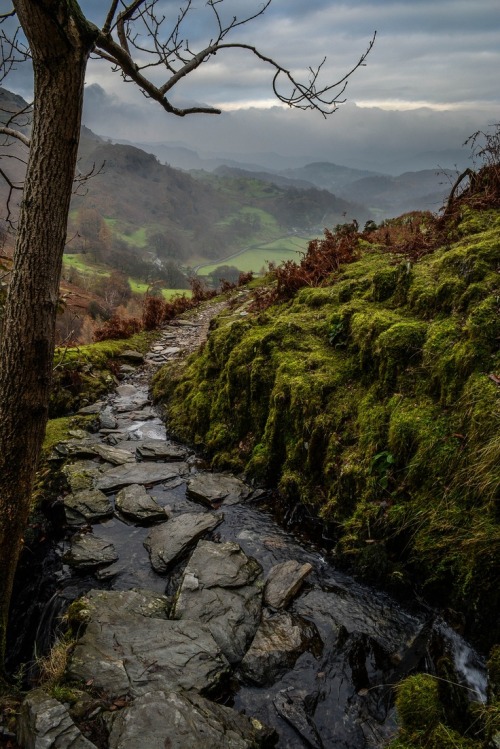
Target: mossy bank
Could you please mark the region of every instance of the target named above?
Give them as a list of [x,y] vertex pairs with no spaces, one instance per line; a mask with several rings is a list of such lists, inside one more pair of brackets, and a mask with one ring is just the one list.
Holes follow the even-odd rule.
[[237,306],[219,318],[206,346],[183,367],[163,369],[156,377],[153,394],[166,405],[170,428],[177,436],[203,450],[215,468],[244,472],[256,482],[277,487],[284,502],[306,508],[321,520],[335,537],[337,557],[351,564],[365,579],[396,589],[417,585],[429,600],[459,611],[465,617],[468,633],[485,648],[499,640],[498,585],[500,538],[498,495],[500,463],[499,409],[500,341],[500,211],[475,212],[466,208],[452,241],[414,264],[364,241],[358,261],[346,266],[322,288],[302,288],[291,300],[255,314]]

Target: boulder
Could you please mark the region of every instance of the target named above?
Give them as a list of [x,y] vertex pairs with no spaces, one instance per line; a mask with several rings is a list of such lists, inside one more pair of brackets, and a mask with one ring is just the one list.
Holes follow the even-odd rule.
[[238,713],[232,709],[212,702],[194,693],[182,694],[171,692],[150,692],[141,696],[114,717],[109,738],[109,749],[136,749],[141,746],[150,749],[208,749],[256,749],[275,746],[277,739],[276,734],[258,721]]
[[78,534],[73,537],[69,550],[64,554],[63,559],[68,565],[81,569],[91,569],[96,567],[110,564],[119,558],[112,543],[109,542],[90,534]]
[[298,592],[305,578],[310,574],[313,569],[312,565],[308,563],[302,564],[294,560],[287,561],[273,566],[269,572],[268,577],[264,591],[264,601],[266,605],[276,609],[286,608],[292,599]]
[[113,509],[110,501],[103,492],[96,489],[86,489],[75,493],[70,494],[63,498],[66,521],[68,525],[76,526],[84,524],[88,522],[98,522],[102,519],[113,516]]
[[158,690],[207,692],[216,687],[229,670],[229,666],[207,627],[195,621],[174,621],[156,617],[154,608],[145,612],[141,594],[127,591],[92,591],[88,596],[88,621],[84,634],[78,641],[71,656],[68,667],[69,678],[85,682],[106,693],[113,698],[128,694],[135,696]]
[[223,504],[234,504],[244,500],[251,494],[252,490],[245,483],[234,477],[218,474],[200,473],[189,480],[187,487],[187,495],[189,498],[202,503],[212,508],[216,508]]
[[165,573],[176,560],[181,557],[206,533],[215,529],[222,521],[224,516],[220,514],[200,513],[186,513],[176,516],[152,530],[146,539],[144,544],[150,555],[151,563],[156,572]]
[[272,613],[268,611],[264,611],[261,623],[250,646],[241,663],[241,670],[244,676],[260,686],[271,685],[288,670],[292,669],[297,659],[315,639],[319,643],[319,636],[314,625],[291,615],[287,612]]
[[261,565],[254,559],[247,557],[239,545],[233,542],[219,543],[200,541],[193,553],[184,572],[178,596],[174,607],[173,616],[178,619],[195,619],[204,623],[208,626],[215,640],[230,663],[240,662],[255,634],[260,620],[263,581]]
[[74,723],[69,714],[68,710],[65,706],[42,690],[38,689],[29,693],[22,704],[18,725],[18,743],[26,749],[70,749],[96,749],[95,745],[86,739]]
[[117,494],[115,502],[118,509],[125,515],[141,523],[147,523],[161,521],[165,521],[167,516],[165,511],[157,502],[154,498],[150,496],[142,485],[133,484],[124,488]]
[[189,472],[189,468],[186,464],[182,463],[128,463],[102,471],[96,483],[96,487],[104,491],[112,492],[128,485],[135,484],[147,485],[159,483]]

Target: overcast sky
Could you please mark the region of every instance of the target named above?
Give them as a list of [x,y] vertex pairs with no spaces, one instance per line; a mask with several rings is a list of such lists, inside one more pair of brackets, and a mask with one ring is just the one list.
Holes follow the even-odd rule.
[[[276,106],[272,93],[272,71],[246,51],[222,53],[183,80],[176,89],[174,102],[201,102],[225,109],[224,116],[195,115],[181,119],[166,115],[157,103],[145,100],[132,84],[124,84],[105,61],[91,61],[88,68],[85,120],[99,134],[141,142],[182,142],[201,152],[222,151],[244,154],[271,151],[303,158],[329,160],[344,164],[396,171],[410,161],[404,155],[458,149],[472,131],[500,121],[498,74],[500,67],[500,8],[497,0],[365,0],[341,2],[337,0],[273,0],[265,14],[238,30],[233,39],[254,44],[265,54],[300,73],[326,59],[322,78],[329,82],[342,78],[366,49],[375,30],[378,38],[364,66],[353,73],[346,91],[347,103],[325,121],[318,112],[302,112]],[[211,13],[204,0],[193,0],[191,13],[186,18],[184,34],[196,52],[212,35]],[[223,14],[249,14],[262,6],[253,0],[226,0],[217,6]],[[81,5],[91,19],[98,23],[107,4],[100,0],[82,0]],[[160,0],[168,20],[176,17],[182,0]],[[18,72],[13,89],[29,96],[29,82]],[[429,166],[425,156],[421,166]]]

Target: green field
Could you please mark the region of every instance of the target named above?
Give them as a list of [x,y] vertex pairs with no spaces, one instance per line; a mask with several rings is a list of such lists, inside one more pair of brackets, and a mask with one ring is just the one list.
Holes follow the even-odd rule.
[[277,265],[288,260],[299,262],[302,256],[300,253],[305,253],[310,238],[292,236],[282,238],[266,244],[248,249],[235,257],[224,258],[214,263],[200,266],[197,270],[199,275],[205,276],[223,265],[227,265],[236,267],[243,272],[251,271],[255,273],[265,271],[269,262],[275,263]]
[[[192,293],[190,290],[184,289],[160,289],[162,295],[165,300],[169,300],[176,296],[186,296],[190,297]],[[152,287],[148,283],[129,278],[129,284],[133,293],[140,294],[144,294]]]
[[81,253],[65,253],[63,256],[63,265],[74,269],[83,274],[89,275],[110,276],[110,271],[106,270],[100,266],[94,263],[85,255]]

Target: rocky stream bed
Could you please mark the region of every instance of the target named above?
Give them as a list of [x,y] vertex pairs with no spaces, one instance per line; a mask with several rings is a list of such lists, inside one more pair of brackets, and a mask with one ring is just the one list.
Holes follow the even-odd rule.
[[[338,571],[320,545],[300,541],[278,525],[266,508],[266,492],[247,485],[237,477],[208,472],[190,449],[171,440],[147,393],[151,373],[166,360],[184,355],[204,340],[212,310],[168,326],[143,363],[122,366],[123,381],[109,398],[84,410],[97,416],[97,432],[74,431],[70,440],[57,446],[54,461],[63,463],[69,491],[61,499],[67,531],[55,550],[55,593],[46,605],[39,625],[38,642],[46,644],[64,611],[79,595],[78,615],[84,624],[68,661],[67,678],[86,687],[90,694],[71,707],[41,690],[32,691],[24,701],[18,741],[24,747],[147,749],[231,749],[274,746],[284,749],[374,749],[385,745],[395,730],[392,686],[413,670],[433,671],[435,660],[445,653],[453,660],[456,678],[476,700],[484,700],[486,684],[483,662],[464,641],[430,610],[416,605],[410,610]],[[95,722],[103,728],[98,738],[84,736],[79,727]]]

